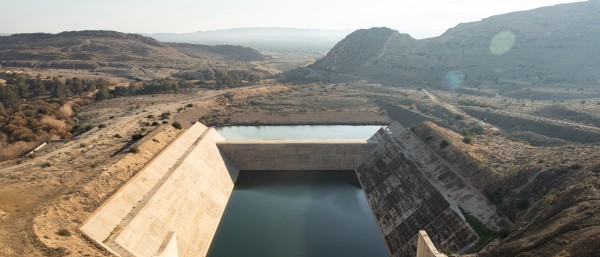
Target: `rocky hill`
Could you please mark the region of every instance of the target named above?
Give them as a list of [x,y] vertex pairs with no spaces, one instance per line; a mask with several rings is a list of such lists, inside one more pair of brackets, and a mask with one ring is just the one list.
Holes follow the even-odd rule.
[[185,44],[166,44],[151,38],[135,34],[129,34],[111,31],[75,31],[55,34],[36,33],[30,34],[17,34],[0,38],[0,65],[12,67],[46,68],[59,69],[79,69],[103,72],[130,77],[138,77],[157,69],[188,69],[200,66],[217,65],[210,61],[219,61],[219,65],[243,66],[240,62],[265,59],[263,55],[251,48],[235,46],[212,46]]
[[184,43],[169,43],[168,45],[183,53],[192,57],[201,58],[206,58],[208,57],[220,59],[225,58],[233,60],[246,61],[261,61],[266,59],[266,57],[258,51],[254,49],[248,47],[229,45],[218,45],[214,46]]
[[390,82],[423,86],[452,87],[462,83],[476,86],[483,83],[496,85],[507,84],[526,86],[557,85],[598,85],[600,78],[598,60],[600,56],[600,20],[596,17],[600,10],[600,1],[590,1],[540,8],[528,11],[517,12],[490,17],[477,22],[460,24],[438,37],[420,40],[415,40],[409,36],[387,28],[375,28],[355,31],[337,44],[326,56],[307,68],[311,71],[318,71],[325,75],[338,74],[369,78],[384,82]]

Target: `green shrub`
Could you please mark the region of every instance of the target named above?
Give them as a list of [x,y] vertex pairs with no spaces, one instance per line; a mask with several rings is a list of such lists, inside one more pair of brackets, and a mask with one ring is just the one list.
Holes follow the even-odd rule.
[[107,126],[104,124],[99,124],[98,127],[100,129],[104,128]]
[[161,124],[159,122],[155,121],[150,124],[153,126],[158,126]]
[[517,198],[515,202],[515,207],[517,210],[521,210],[525,209],[529,207],[529,203],[528,199],[521,198]]
[[472,126],[467,130],[471,133],[477,135],[481,135],[485,134],[485,127],[483,125],[479,124]]
[[122,138],[123,137],[119,134],[116,134],[112,137],[118,138]]
[[463,138],[463,142],[467,144],[471,144],[472,142],[472,138],[470,136],[466,136]]
[[440,143],[440,148],[443,149],[450,145],[451,144],[447,139],[443,139]]
[[191,103],[190,103],[185,106],[187,107],[191,107],[195,106]]
[[71,236],[71,234],[69,230],[65,229],[60,229],[59,231],[58,229],[57,235],[65,237]]
[[170,112],[163,112],[160,116],[160,118],[164,120],[169,118],[171,114]]
[[177,129],[182,129],[182,125],[178,122],[174,122],[173,124],[172,122],[172,126]]
[[132,135],[132,140],[135,141],[139,140],[145,136],[140,133],[137,133]]

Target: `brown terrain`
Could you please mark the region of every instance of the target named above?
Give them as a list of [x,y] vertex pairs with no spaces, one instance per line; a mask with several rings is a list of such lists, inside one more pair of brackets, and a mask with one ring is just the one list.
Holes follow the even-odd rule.
[[[219,90],[198,90],[194,92],[110,99],[86,106],[79,116],[95,124],[107,124],[103,129],[95,128],[75,138],[51,143],[32,156],[0,163],[0,208],[3,212],[0,233],[0,253],[4,256],[82,256],[102,256],[107,255],[79,234],[78,228],[97,207],[181,132],[170,125],[148,126],[148,121],[160,121],[158,115],[169,110],[173,115],[169,119],[189,124],[199,119],[208,124],[283,124],[379,124],[396,120],[413,127],[413,131],[450,163],[462,171],[462,175],[500,207],[500,211],[515,223],[502,240],[498,239],[484,252],[496,256],[514,256],[521,252],[537,256],[552,252],[558,247],[572,256],[597,256],[595,233],[600,225],[597,220],[598,178],[600,146],[568,142],[568,137],[555,140],[544,137],[537,137],[553,142],[556,146],[535,146],[523,141],[514,141],[504,130],[470,116],[454,103],[462,98],[455,92],[390,87],[364,82],[354,82],[347,84],[263,85]],[[541,120],[532,118],[522,124],[535,127],[538,121],[571,129],[586,129],[590,122],[565,121],[551,115]],[[532,113],[549,108],[559,108],[551,101],[539,101],[533,106],[518,106],[519,113]],[[464,144],[460,129],[482,124],[485,132],[472,135],[472,143]],[[470,95],[468,99],[492,105],[506,100]],[[579,101],[564,101],[561,108],[572,111],[581,110]],[[144,138],[136,142],[129,139],[136,133],[147,134]],[[441,150],[439,146],[443,138],[452,144]],[[593,115],[595,106],[589,106],[584,113]],[[527,206],[517,205],[526,200]],[[589,128],[589,133],[595,133],[595,129]],[[63,235],[65,229],[71,236]]]
[[[404,35],[385,29],[362,31],[348,37],[333,51],[307,69],[286,73],[283,78],[301,77],[302,81],[320,79],[311,83],[282,83],[270,77],[306,59],[285,61],[283,57],[261,57],[252,49],[240,47],[220,49],[208,46],[164,43],[143,36],[113,32],[67,32],[59,34],[28,34],[0,38],[0,74],[20,73],[50,81],[76,77],[87,79],[106,79],[114,91],[118,86],[134,88],[152,79],[171,77],[184,72],[233,70],[241,74],[259,74],[260,82],[238,77],[235,85],[216,87],[217,81],[184,80],[188,88],[149,94],[112,95],[106,99],[95,99],[96,92],[53,99],[48,96],[19,100],[18,107],[1,107],[2,111],[36,106],[35,101],[53,104],[62,120],[29,111],[40,126],[74,127],[75,121],[90,125],[88,132],[50,136],[45,146],[31,154],[0,162],[0,256],[110,256],[80,234],[78,229],[97,208],[190,125],[198,121],[210,126],[241,125],[340,124],[386,124],[396,120],[412,131],[492,203],[510,223],[506,229],[494,232],[493,241],[479,252],[479,256],[600,256],[600,89],[590,74],[576,80],[556,81],[555,77],[526,78],[526,73],[519,73],[511,78],[500,72],[484,79],[466,79],[447,88],[430,81],[441,81],[445,73],[433,73],[423,80],[414,79],[427,70],[421,66],[404,67],[389,58],[397,55],[385,53],[406,53],[409,66],[427,58],[426,64],[455,67],[454,63],[440,65],[452,54],[442,53],[439,58],[429,54],[420,54],[419,49],[447,44],[450,51],[457,49],[456,35],[477,29],[477,23],[460,25],[439,38],[419,43]],[[507,18],[499,15],[481,22],[486,36]],[[560,8],[595,10],[598,2],[590,1]],[[502,71],[476,66],[465,67],[465,73]],[[538,20],[559,11],[542,8]],[[2,75],[0,87],[8,87],[11,77]],[[539,45],[549,47],[543,39],[527,39]],[[538,21],[527,28],[536,30],[545,23]],[[521,65],[527,68],[532,59],[526,58]],[[4,132],[8,121],[2,120],[0,128]],[[3,148],[11,140],[2,137]],[[506,57],[517,58],[519,51]],[[361,42],[372,48],[360,48]],[[336,82],[324,82],[323,77]],[[525,15],[507,16],[521,18]]]

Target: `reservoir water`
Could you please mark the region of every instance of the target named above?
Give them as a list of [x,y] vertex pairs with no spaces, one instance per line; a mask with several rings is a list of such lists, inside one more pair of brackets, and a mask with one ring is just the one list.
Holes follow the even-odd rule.
[[239,256],[256,257],[332,257],[336,256],[353,257],[388,257],[388,253],[365,197],[353,171],[241,171],[207,257],[235,257]]
[[[352,257],[389,257],[388,252],[362,189],[354,171],[241,171],[207,256],[212,257],[333,257],[337,256]],[[227,139],[368,139],[382,126],[327,126],[244,126],[224,127],[216,129]]]
[[368,139],[382,126],[378,125],[298,125],[291,126],[232,126],[216,128],[217,131],[227,139]]

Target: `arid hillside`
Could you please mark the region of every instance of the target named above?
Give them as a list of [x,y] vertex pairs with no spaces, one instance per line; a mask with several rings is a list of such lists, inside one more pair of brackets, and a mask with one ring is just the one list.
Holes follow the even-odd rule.
[[135,78],[146,79],[161,75],[160,70],[189,70],[201,68],[240,69],[250,70],[254,66],[247,62],[266,59],[263,55],[251,48],[236,46],[214,46],[183,44],[166,44],[151,38],[135,34],[129,34],[111,31],[75,31],[55,34],[36,33],[32,34],[17,34],[5,37],[0,37],[0,65],[11,67],[25,67],[32,68],[86,70],[92,72],[99,72],[124,77],[131,79]]
[[[325,57],[309,66],[307,70],[301,69],[289,74],[289,78],[328,79],[353,78],[360,77],[382,82],[398,83],[451,89],[461,84],[506,86],[533,86],[558,85],[597,86],[600,78],[597,71],[600,66],[597,61],[600,56],[600,24],[596,16],[600,11],[600,1],[588,1],[578,3],[566,4],[494,16],[475,22],[460,24],[438,37],[428,39],[416,40],[409,36],[387,28],[375,28],[355,31],[337,44]],[[310,74],[315,70],[320,74]]]

